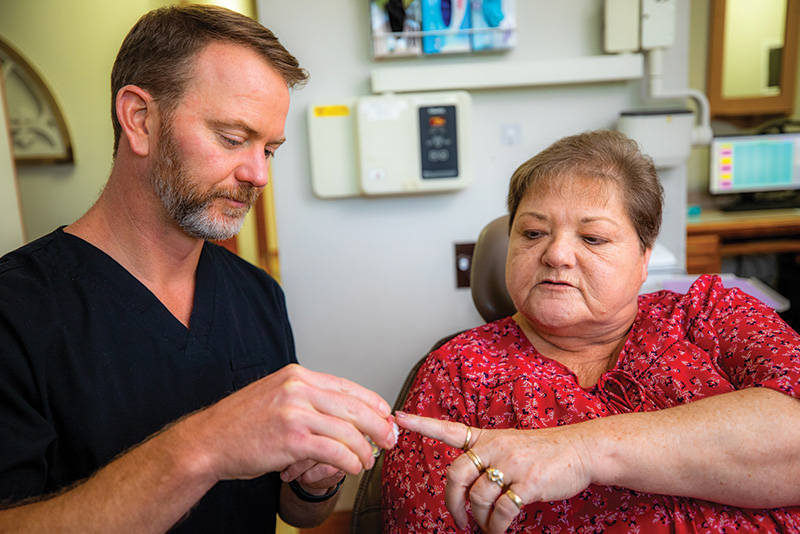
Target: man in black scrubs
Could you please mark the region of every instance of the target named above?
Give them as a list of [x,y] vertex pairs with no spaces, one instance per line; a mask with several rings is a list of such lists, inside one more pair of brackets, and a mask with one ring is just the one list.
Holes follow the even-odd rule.
[[343,473],[357,473],[374,465],[366,434],[385,449],[394,445],[389,405],[377,395],[346,380],[298,367],[281,287],[265,273],[208,241],[230,237],[240,230],[244,216],[266,184],[271,156],[283,142],[290,89],[306,81],[306,73],[270,32],[252,20],[222,8],[192,5],[160,9],[144,16],[124,40],[112,73],[115,160],[107,185],[95,205],[80,219],[0,259],[0,501],[0,531],[27,532],[272,532],[276,513],[297,527],[318,524],[330,513]]

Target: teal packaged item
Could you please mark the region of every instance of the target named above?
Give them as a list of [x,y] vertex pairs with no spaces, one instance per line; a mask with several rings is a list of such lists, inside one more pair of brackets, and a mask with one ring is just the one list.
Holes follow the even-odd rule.
[[433,32],[423,36],[423,50],[425,54],[456,53],[470,52],[472,48],[469,30],[471,29],[470,0],[422,0],[422,20],[423,32]]
[[516,29],[514,0],[471,0],[472,46],[473,51],[490,50],[500,50],[512,48],[516,41]]

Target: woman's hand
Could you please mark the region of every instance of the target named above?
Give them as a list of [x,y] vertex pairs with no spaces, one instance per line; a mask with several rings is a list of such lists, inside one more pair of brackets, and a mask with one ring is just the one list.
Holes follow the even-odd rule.
[[[513,498],[518,497],[519,504],[560,500],[570,498],[585,489],[592,482],[589,452],[575,427],[563,427],[535,430],[492,430],[469,428],[464,424],[428,418],[397,412],[395,416],[399,426],[445,443],[453,447],[472,451],[473,459],[465,452],[452,463],[448,471],[445,493],[445,502],[458,527],[463,529],[469,524],[465,503],[470,502],[473,517],[481,529],[490,533],[504,533],[521,509]],[[470,437],[467,444],[468,428]]]

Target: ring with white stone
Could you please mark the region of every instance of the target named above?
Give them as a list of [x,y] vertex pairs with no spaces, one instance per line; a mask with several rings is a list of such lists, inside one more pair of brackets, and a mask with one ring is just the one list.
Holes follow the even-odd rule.
[[486,473],[491,481],[497,484],[502,488],[505,486],[504,481],[504,476],[503,472],[498,469],[489,467],[491,468],[486,469]]

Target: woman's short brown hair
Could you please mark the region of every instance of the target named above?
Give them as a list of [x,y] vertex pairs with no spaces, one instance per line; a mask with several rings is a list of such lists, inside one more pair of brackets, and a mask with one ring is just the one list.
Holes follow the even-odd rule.
[[207,45],[213,42],[229,42],[245,46],[260,54],[285,80],[289,88],[301,85],[308,79],[308,73],[300,67],[298,61],[281,44],[272,32],[251,18],[226,8],[210,5],[187,4],[164,7],[151,11],[140,18],[123,41],[112,70],[111,81],[112,100],[111,104],[112,120],[114,131],[114,155],[116,156],[121,134],[121,127],[116,114],[115,103],[117,93],[123,87],[130,84],[135,85],[149,92],[167,115],[173,111],[183,94],[190,75],[194,60]]
[[622,193],[626,211],[635,228],[643,249],[652,248],[659,233],[662,220],[663,188],[657,174],[652,158],[642,153],[637,143],[620,132],[606,130],[596,130],[562,138],[518,167],[512,176],[508,193],[509,225],[513,223],[519,204],[528,193],[542,191],[571,179],[596,178],[616,183]]

